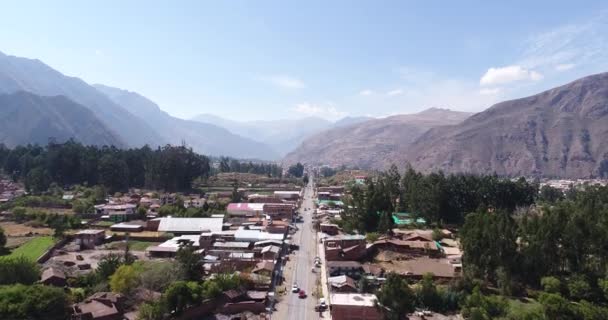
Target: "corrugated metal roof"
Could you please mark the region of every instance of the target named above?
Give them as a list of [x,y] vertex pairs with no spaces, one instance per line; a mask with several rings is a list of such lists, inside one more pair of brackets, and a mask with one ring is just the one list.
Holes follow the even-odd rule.
[[165,232],[217,232],[222,231],[223,218],[188,218],[168,217],[160,218],[161,222],[159,224],[158,231]]

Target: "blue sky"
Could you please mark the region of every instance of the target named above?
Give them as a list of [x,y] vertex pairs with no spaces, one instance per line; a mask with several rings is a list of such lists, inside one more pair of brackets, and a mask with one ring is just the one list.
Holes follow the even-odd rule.
[[420,111],[431,106],[478,112],[499,101],[529,95],[589,74],[608,71],[608,4],[604,1],[362,1],[13,1],[3,3],[0,13],[0,52],[39,59],[67,75],[79,77],[90,83],[101,83],[138,92],[150,98],[171,114],[186,118],[202,113],[210,113],[238,120],[294,118],[312,115],[335,119],[345,116],[382,116]]

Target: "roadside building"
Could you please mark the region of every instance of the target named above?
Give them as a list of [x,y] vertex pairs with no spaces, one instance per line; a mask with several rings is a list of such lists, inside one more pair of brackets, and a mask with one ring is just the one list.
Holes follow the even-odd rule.
[[376,303],[377,299],[375,295],[371,294],[347,293],[330,293],[330,306],[331,316],[333,320],[382,320],[383,318],[382,314],[376,307]]
[[357,293],[357,286],[354,279],[346,275],[340,275],[342,276],[329,277],[328,282],[331,287],[331,292],[339,293]]
[[223,227],[223,218],[191,218],[169,217],[163,217],[147,221],[147,229],[151,231],[166,232],[178,235],[189,234],[195,234],[199,235],[206,232],[221,232]]
[[82,302],[73,305],[72,310],[72,315],[71,320],[123,320],[123,309],[124,299],[123,295],[106,292],[100,292],[94,294],[86,299]]
[[264,209],[264,203],[229,203],[226,209],[227,215],[230,217],[259,217],[263,215]]
[[96,213],[102,216],[102,217],[111,221],[118,222],[129,221],[133,217],[135,213],[136,205],[131,203],[123,203],[121,204],[103,204],[95,206]]
[[146,254],[151,257],[174,257],[182,246],[192,245],[195,249],[199,247],[199,235],[181,235],[181,236],[170,239],[156,246],[151,246],[146,249]]
[[263,205],[263,213],[267,216],[274,220],[279,220],[283,219],[288,220],[292,220],[295,211],[295,207],[293,204],[283,203],[267,203]]
[[327,261],[326,266],[329,277],[334,277],[344,275],[348,276],[355,279],[359,279],[363,272],[362,264],[356,261]]
[[293,201],[297,201],[299,200],[301,196],[300,191],[274,191],[274,196],[283,200]]

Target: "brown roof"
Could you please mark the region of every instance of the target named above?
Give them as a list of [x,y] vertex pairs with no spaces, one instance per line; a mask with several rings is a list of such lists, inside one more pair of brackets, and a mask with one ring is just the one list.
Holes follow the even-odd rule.
[[42,273],[41,278],[41,282],[44,282],[49,279],[54,277],[57,278],[66,279],[65,273],[61,271],[51,267],[52,268],[45,269]]
[[388,240],[381,240],[374,242],[374,245],[380,244],[384,244],[388,243],[397,246],[403,246],[413,248],[433,250],[438,250],[438,248],[435,242],[419,241],[411,241],[395,239],[390,239]]
[[379,276],[381,273],[382,275],[382,268],[376,265],[370,264],[365,264],[362,266],[365,273],[370,274],[377,276]]
[[274,263],[270,261],[262,261],[258,263],[257,262],[256,268],[255,268],[251,271],[254,273],[264,270],[272,272],[274,269]]

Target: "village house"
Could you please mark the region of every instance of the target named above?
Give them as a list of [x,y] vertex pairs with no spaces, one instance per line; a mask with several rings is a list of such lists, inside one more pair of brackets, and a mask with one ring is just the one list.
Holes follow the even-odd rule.
[[376,307],[376,303],[377,299],[375,295],[371,294],[347,293],[331,293],[330,295],[331,307],[330,305],[331,316],[333,320],[383,320],[383,315]]
[[288,220],[292,220],[295,210],[295,206],[291,204],[283,203],[268,203],[263,205],[263,213],[271,218],[271,219],[276,220],[284,219]]
[[123,295],[106,292],[100,292],[92,295],[82,302],[73,305],[72,310],[72,315],[71,320],[123,320],[123,311],[122,307],[124,303],[124,299]]
[[261,217],[264,212],[264,203],[229,203],[226,209],[227,215],[230,217]]
[[329,277],[328,282],[331,288],[331,292],[350,293],[357,293],[357,286],[354,279],[346,275],[339,275],[341,276]]
[[146,225],[146,229],[150,231],[154,231],[172,233],[176,235],[191,234],[199,235],[206,232],[220,232],[223,228],[223,218],[192,218],[170,217],[163,217],[150,220],[147,221]]
[[80,250],[89,249],[94,249],[96,245],[101,245],[105,239],[105,231],[98,229],[88,229],[79,231],[75,235],[75,243],[80,246]]
[[339,230],[339,229],[338,225],[329,223],[321,223],[320,226],[320,231],[326,234],[331,235],[337,235]]
[[358,280],[363,272],[362,264],[356,261],[327,261],[326,264],[327,271],[329,276],[332,277],[344,275],[348,275],[350,277]]
[[135,213],[136,205],[129,203],[125,203],[121,204],[103,204],[94,206],[97,214],[101,215],[103,219],[107,219],[116,222],[121,222],[130,220]]
[[324,241],[326,260],[330,261],[341,260],[358,260],[365,256],[367,252],[366,245],[366,241],[364,235],[337,235],[339,236],[326,237]]
[[395,239],[387,239],[385,240],[379,240],[373,243],[367,250],[376,251],[380,250],[389,251],[412,256],[426,256],[437,257],[442,255],[442,252],[435,241],[411,241]]
[[284,200],[293,201],[297,201],[299,200],[301,196],[300,191],[274,191],[274,196],[280,199]]
[[199,235],[182,235],[168,240],[156,246],[151,246],[146,249],[146,255],[153,257],[174,257],[177,253],[181,247],[189,245],[195,248],[199,247]]
[[66,286],[67,282],[66,280],[66,276],[64,272],[52,267],[45,269],[42,273],[40,283],[53,286],[62,287]]
[[246,197],[248,202],[251,203],[283,203],[283,200],[273,195],[269,195],[251,194]]

